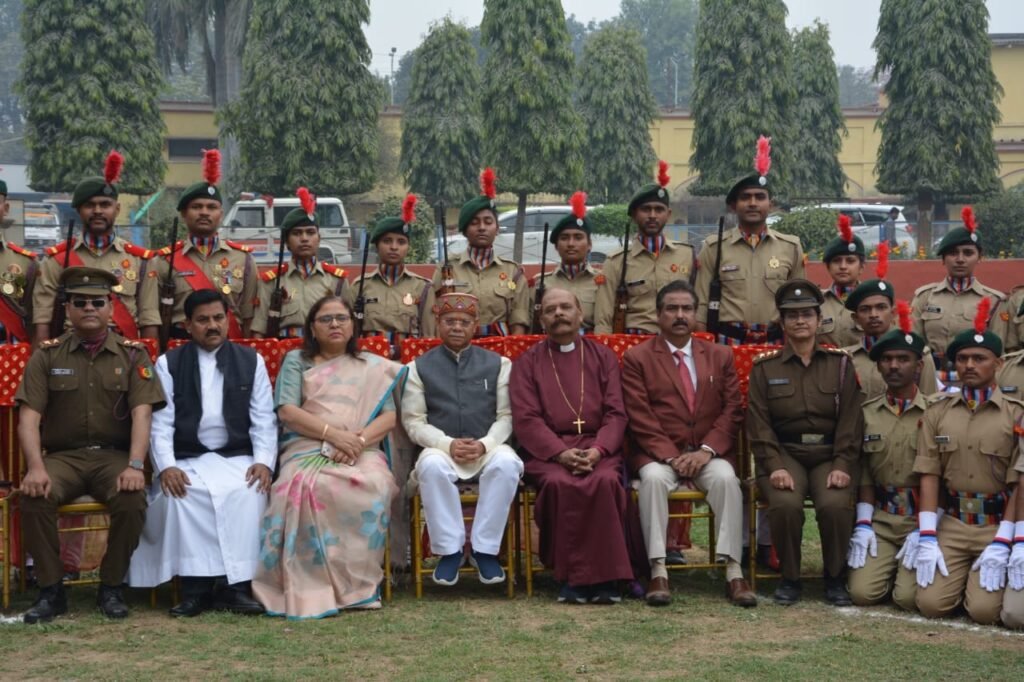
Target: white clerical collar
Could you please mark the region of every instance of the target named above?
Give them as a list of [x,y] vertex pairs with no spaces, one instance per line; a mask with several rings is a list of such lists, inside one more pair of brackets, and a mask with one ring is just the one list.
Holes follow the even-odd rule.
[[563,353],[567,353],[571,352],[575,350],[576,346],[575,342],[571,342],[568,344],[559,344],[559,351]]
[[692,335],[688,340],[685,346],[681,348],[675,347],[666,337],[664,340],[669,349],[670,353],[674,355],[677,351],[681,351],[687,356],[692,356]]

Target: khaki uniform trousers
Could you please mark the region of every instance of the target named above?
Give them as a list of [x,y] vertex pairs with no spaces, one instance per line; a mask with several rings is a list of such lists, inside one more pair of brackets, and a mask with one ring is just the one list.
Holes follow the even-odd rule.
[[916,572],[905,568],[895,558],[908,535],[918,527],[915,516],[898,516],[876,508],[873,517],[872,524],[877,540],[877,557],[868,554],[864,567],[850,570],[848,576],[849,592],[855,605],[866,606],[882,603],[891,593],[894,603],[905,610],[916,611]]
[[1013,629],[1024,629],[1024,589],[1016,591],[1007,586],[1003,594],[1003,604],[1001,614],[1001,620],[1004,626]]
[[[713,457],[692,480],[698,489],[706,493],[708,505],[714,513],[716,554],[740,562],[742,553],[742,495],[737,476],[728,461]],[[638,497],[640,519],[649,559],[662,559],[666,557],[666,536],[669,524],[668,495],[678,487],[679,477],[671,466],[657,462],[650,462],[639,469],[640,482]]]
[[976,559],[991,542],[997,529],[996,525],[980,526],[969,525],[945,514],[941,519],[937,533],[938,543],[943,555],[949,575],[944,577],[936,570],[934,582],[926,588],[918,587],[916,601],[919,612],[926,617],[933,618],[950,616],[962,603],[972,621],[983,625],[999,623],[1005,593],[1013,592],[1009,587],[997,592],[989,592],[980,586],[980,571],[970,570]]
[[117,478],[128,466],[128,452],[112,449],[83,449],[44,454],[43,462],[51,482],[51,490],[48,498],[22,496],[20,502],[25,548],[33,557],[37,579],[40,587],[49,587],[61,581],[65,569],[60,557],[60,546],[57,522],[57,507],[88,494],[109,507],[110,525],[106,551],[100,567],[100,581],[107,586],[119,586],[124,582],[131,556],[138,544],[145,520],[146,500],[144,491],[117,492]]
[[809,494],[813,502],[821,540],[824,567],[827,577],[839,577],[844,575],[848,548],[855,520],[855,501],[859,471],[850,471],[851,483],[844,489],[827,488],[827,478],[833,467],[833,460],[801,462],[784,451],[781,455],[784,469],[789,472],[794,482],[794,490],[778,490],[771,485],[769,474],[761,473],[757,478],[759,493],[768,505],[768,515],[774,544],[780,561],[783,578],[793,581],[799,580],[801,573],[801,548],[804,519],[804,501]]

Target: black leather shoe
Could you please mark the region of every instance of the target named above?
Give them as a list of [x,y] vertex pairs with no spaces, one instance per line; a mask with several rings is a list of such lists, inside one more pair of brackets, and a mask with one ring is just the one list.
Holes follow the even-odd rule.
[[260,615],[265,613],[264,607],[250,595],[248,587],[228,586],[218,592],[212,605],[212,609],[227,611],[238,614],[249,615]]
[[802,585],[799,580],[794,581],[783,579],[774,594],[774,600],[776,604],[786,606],[794,604],[800,600],[802,593]]
[[169,614],[174,617],[194,617],[199,615],[206,610],[210,608],[211,598],[207,595],[194,595],[190,596],[186,596],[181,602],[170,609]]
[[852,606],[852,600],[848,592],[845,582],[842,578],[837,578],[825,577],[825,601],[831,605],[839,607]]
[[687,560],[684,554],[679,550],[669,550],[666,554],[665,561],[666,565],[677,566],[682,566],[687,564]]
[[23,616],[23,622],[27,624],[45,623],[51,621],[57,616],[67,612],[67,600],[65,591],[61,583],[45,588],[41,588],[37,599],[32,606]]
[[97,598],[97,604],[102,613],[107,617],[113,619],[122,619],[128,616],[129,610],[123,596],[121,587],[113,587],[104,585],[100,585]]

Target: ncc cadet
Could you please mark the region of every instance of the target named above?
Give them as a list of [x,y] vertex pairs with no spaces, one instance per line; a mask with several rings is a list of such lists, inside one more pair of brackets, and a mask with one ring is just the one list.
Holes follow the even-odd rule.
[[99,609],[109,618],[123,618],[129,614],[120,589],[144,524],[146,505],[143,468],[148,448],[152,409],[160,409],[166,401],[159,381],[155,380],[146,347],[109,331],[111,291],[118,283],[117,277],[105,268],[71,267],[61,272],[60,281],[68,295],[66,313],[71,329],[56,339],[43,341],[30,359],[15,398],[20,410],[18,433],[27,468],[20,501],[26,550],[33,556],[40,592],[37,600],[24,616],[25,623],[46,622],[67,611],[57,520],[57,507],[87,493],[108,506],[111,519],[106,552],[100,567]]
[[[483,194],[466,203],[461,209],[459,217],[459,229],[467,238],[467,250],[452,263],[452,282],[445,283],[443,268],[438,268],[433,277],[433,289],[473,295],[478,298],[478,337],[526,334],[531,321],[528,285],[521,266],[515,262],[502,259],[494,253],[493,245],[498,233],[496,205],[496,178],[493,170],[487,167],[480,176]],[[425,336],[436,336],[436,324],[432,316],[427,315],[423,322]]]
[[863,406],[864,430],[861,459],[861,474],[855,526],[848,553],[850,597],[855,604],[863,606],[881,603],[890,597],[904,610],[915,611],[916,577],[909,567],[901,566],[899,553],[907,538],[917,527],[916,517],[919,494],[918,476],[913,472],[919,429],[928,402],[916,382],[928,353],[923,338],[913,333],[908,306],[902,301],[906,311],[900,321],[900,328],[889,330],[871,348],[870,357],[885,385],[883,393],[866,401]]
[[[303,205],[290,211],[284,218],[280,228],[292,261],[282,265],[279,272],[276,268],[262,274],[260,292],[251,327],[252,336],[256,338],[267,337],[272,330],[269,322],[274,313],[278,313],[277,338],[293,338],[302,336],[306,315],[315,302],[327,295],[342,297],[348,288],[344,269],[335,265],[323,263],[317,259],[320,237],[315,208],[315,200],[304,187],[297,192]],[[279,288],[281,302],[278,310],[274,304],[274,293]]]
[[[603,268],[604,281],[598,288],[594,315],[595,333],[657,334],[659,330],[655,301],[657,292],[670,281],[681,279],[693,281],[695,263],[693,247],[687,243],[668,240],[663,233],[672,213],[670,206],[668,164],[660,160],[657,182],[644,185],[632,197],[628,206],[629,219],[637,226],[637,236],[630,243],[608,255]],[[626,258],[625,284],[627,295],[626,302],[625,329],[613,330],[617,293],[622,280],[624,253]]]
[[857,328],[845,305],[847,298],[859,283],[866,257],[864,242],[852,233],[850,217],[839,214],[838,221],[840,234],[831,240],[826,247],[823,260],[832,279],[832,283],[823,290],[824,300],[821,325],[818,330],[818,339],[820,343],[843,347],[854,345],[860,341],[862,334]]
[[918,586],[916,604],[921,614],[929,618],[949,616],[962,604],[971,619],[980,624],[995,624],[1001,620],[1019,625],[1024,621],[1024,613],[1012,611],[1024,607],[1024,601],[1017,599],[1004,606],[1007,572],[1015,528],[1018,472],[1013,467],[1020,464],[1020,440],[1024,432],[1024,402],[1003,393],[994,380],[1001,363],[1002,342],[998,336],[986,328],[990,318],[989,299],[982,298],[976,315],[975,326],[955,335],[946,349],[963,383],[959,392],[938,394],[925,411],[913,470],[920,475],[920,510],[918,516],[918,533],[908,537],[906,554],[913,557]]
[[[589,257],[592,245],[591,239],[592,227],[586,216],[586,193],[576,192],[569,201],[573,211],[559,221],[550,232],[549,241],[555,248],[560,258],[560,264],[544,274],[544,285],[546,289],[555,288],[567,290],[574,294],[579,302],[583,313],[583,332],[590,333],[594,328],[595,302],[598,288],[604,283],[606,276],[590,266]],[[534,298],[541,278],[539,273],[533,277],[531,285]]]
[[[982,241],[977,231],[973,210],[966,206],[961,214],[965,226],[951,229],[939,244],[938,253],[948,274],[942,281],[924,285],[916,290],[912,303],[915,325],[914,331],[925,338],[934,355],[935,363],[943,383],[958,385],[958,380],[946,350],[954,335],[964,328],[970,326],[980,299],[987,297],[992,299],[994,313],[1006,297],[1003,293],[981,284],[973,274],[983,255]],[[1001,339],[1006,338],[1006,324],[995,314],[988,327]]]
[[115,224],[120,208],[117,183],[125,159],[114,150],[106,158],[104,176],[86,177],[75,188],[70,205],[78,212],[83,226],[81,239],[75,239],[68,254],[66,241],[48,249],[39,269],[39,276],[33,294],[33,339],[36,344],[50,337],[58,290],[58,283],[66,261],[69,266],[86,266],[107,270],[119,280],[114,284],[110,322],[117,332],[127,338],[157,338],[160,323],[157,272],[151,259],[155,253],[126,241],[116,235]]
[[184,300],[194,291],[202,289],[216,289],[226,296],[230,307],[228,314],[228,335],[230,339],[247,338],[257,299],[259,279],[256,267],[248,248],[234,242],[219,237],[218,232],[223,213],[221,193],[217,186],[220,176],[220,153],[216,150],[207,150],[204,154],[203,169],[204,181],[195,183],[185,189],[176,207],[188,229],[188,238],[173,245],[173,273],[168,271],[172,260],[172,245],[159,251],[162,258],[159,264],[160,278],[172,277],[175,287],[171,326],[171,338],[189,338],[185,328]]
[[[0,301],[0,344],[26,342],[31,340],[26,322],[31,318],[32,289],[37,271],[36,255],[12,242],[0,240]],[[0,179],[0,229],[6,229],[9,206],[7,199],[7,184]]]
[[781,343],[782,338],[775,305],[775,294],[787,280],[804,277],[804,255],[799,237],[780,233],[768,227],[766,221],[772,202],[768,173],[771,165],[769,140],[763,137],[758,140],[756,172],[739,179],[728,192],[726,202],[731,212],[736,214],[738,226],[723,234],[720,263],[718,259],[718,235],[709,235],[702,246],[696,284],[699,299],[698,322],[702,329],[707,330],[708,306],[712,281],[717,276],[721,284],[721,295],[717,341],[728,345]]
[[401,217],[387,217],[377,222],[370,237],[378,255],[378,266],[373,273],[363,273],[347,291],[347,299],[354,308],[362,281],[364,313],[361,332],[363,336],[386,336],[392,348],[392,357],[398,358],[402,339],[422,336],[425,318],[430,317],[434,302],[434,292],[430,280],[408,270],[404,264],[410,248],[410,235],[415,216],[416,195],[410,193],[403,202]]
[[1006,326],[1005,349],[1008,352],[1024,349],[1024,285],[1017,287],[1013,290],[999,313],[1001,322]]

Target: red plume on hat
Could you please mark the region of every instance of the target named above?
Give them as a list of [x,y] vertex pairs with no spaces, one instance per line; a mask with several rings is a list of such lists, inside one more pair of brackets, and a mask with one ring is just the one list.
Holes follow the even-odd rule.
[[657,177],[657,181],[660,186],[664,188],[668,186],[670,182],[670,177],[668,173],[669,165],[666,161],[659,160],[659,168]]
[[974,319],[974,330],[979,335],[984,334],[988,326],[991,311],[992,303],[991,299],[986,296],[979,301],[975,318]]
[[570,198],[570,204],[573,215],[579,220],[583,220],[586,215],[586,208],[587,194],[582,191],[577,191]]
[[403,201],[401,211],[401,218],[404,224],[409,225],[415,221],[415,210],[418,199],[416,195],[410,192]]
[[912,330],[911,307],[908,302],[904,300],[897,301],[896,309],[899,327],[904,334],[910,334]]
[[123,156],[115,150],[111,150],[106,157],[104,171],[104,177],[106,184],[111,185],[119,181],[125,160]]
[[206,182],[211,185],[217,185],[221,177],[221,153],[215,148],[210,150],[203,150],[204,159],[202,164],[203,170],[203,176]]
[[849,216],[841,213],[838,218],[838,227],[842,241],[848,243],[853,243],[854,237],[851,225],[851,220]]
[[881,241],[877,248],[878,263],[876,267],[876,275],[879,280],[884,280],[888,272],[889,260],[889,252],[890,248],[887,241]]
[[306,187],[299,187],[296,193],[299,199],[301,208],[311,219],[315,214],[315,210],[316,202],[314,197]]
[[757,150],[755,158],[755,167],[758,174],[764,179],[768,174],[771,166],[771,138],[761,135],[757,142]]
[[492,200],[496,197],[496,176],[495,172],[492,168],[488,167],[482,171],[480,178],[481,189],[484,196],[485,196]]
[[974,234],[977,227],[976,219],[972,206],[965,206],[961,212],[961,217],[965,227],[969,233]]

